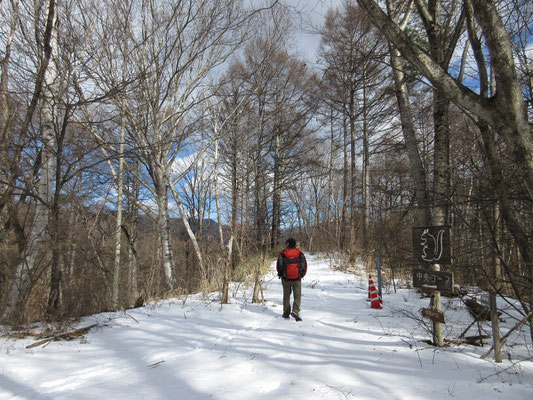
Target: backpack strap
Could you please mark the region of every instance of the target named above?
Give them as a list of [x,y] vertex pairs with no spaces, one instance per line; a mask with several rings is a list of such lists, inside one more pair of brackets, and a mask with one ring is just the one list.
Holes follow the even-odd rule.
[[303,278],[306,272],[306,263],[304,254],[300,252],[300,254],[297,260],[299,270],[299,274],[301,278]]

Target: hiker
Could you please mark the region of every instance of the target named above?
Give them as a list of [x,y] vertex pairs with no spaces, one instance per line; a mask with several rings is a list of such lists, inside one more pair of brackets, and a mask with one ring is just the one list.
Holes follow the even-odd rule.
[[[302,319],[299,316],[301,301],[301,280],[305,275],[307,271],[307,263],[304,255],[300,250],[296,248],[296,240],[293,238],[288,238],[285,243],[286,248],[282,251],[278,257],[276,265],[278,276],[282,280],[283,294],[283,317],[288,319],[291,314],[298,322]],[[293,294],[293,305],[291,313],[290,301],[291,291]]]

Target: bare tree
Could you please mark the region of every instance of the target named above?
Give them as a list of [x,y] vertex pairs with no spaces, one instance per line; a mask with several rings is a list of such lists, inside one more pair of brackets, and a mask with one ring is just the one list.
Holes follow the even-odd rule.
[[494,128],[502,135],[509,147],[516,163],[523,166],[523,178],[530,196],[533,197],[533,141],[520,84],[518,80],[512,48],[512,41],[499,13],[495,1],[472,0],[473,14],[479,24],[492,60],[497,95],[493,96],[490,101],[460,83],[452,76],[425,51],[414,43],[412,39],[394,23],[392,19],[372,0],[358,0],[364,10],[392,44],[399,50],[403,57],[411,63],[452,101],[468,110]]
[[[55,138],[52,105],[54,95],[55,80],[57,72],[54,57],[57,52],[57,27],[58,19],[55,1],[49,1],[46,6],[46,27],[42,37],[42,42],[44,54],[39,67],[34,92],[19,135],[19,142],[15,151],[15,161],[19,157],[24,146],[24,140],[38,100],[42,100],[43,122],[41,129],[41,168],[36,197],[37,201],[33,218],[33,222],[23,244],[21,258],[17,266],[11,287],[7,295],[6,304],[3,313],[4,318],[12,317],[16,311],[22,311],[26,299],[31,285],[32,272],[37,255],[46,236],[46,230],[48,223],[49,207],[53,192],[54,174],[54,158],[52,152]],[[1,209],[9,199],[15,187],[15,181],[18,174],[14,163],[8,185],[3,195]],[[39,20],[39,14],[35,14],[35,23]],[[44,90],[45,96],[41,97],[41,90]]]
[[[488,96],[486,91],[478,94],[461,83],[462,74],[454,78],[445,68],[446,64],[439,63],[432,51],[428,53],[414,43],[408,34],[399,28],[391,17],[382,11],[374,0],[358,0],[362,7],[376,25],[393,45],[399,50],[403,57],[411,63],[427,78],[444,97],[467,110],[478,119],[481,124],[491,128],[503,138],[509,155],[518,171],[530,201],[533,197],[533,135],[528,121],[526,103],[523,97],[522,89],[518,76],[514,57],[512,40],[498,8],[498,2],[473,0],[463,2],[464,9],[462,15],[469,13],[469,31],[470,39],[477,43],[482,37],[488,51],[494,79],[495,91]],[[520,249],[520,254],[529,274],[529,280],[533,279],[533,268],[530,245],[513,222],[511,213],[502,212],[507,224],[514,233],[514,238]],[[438,11],[438,3],[433,1],[428,2],[429,6],[425,9],[425,3],[417,0],[417,5],[426,22],[430,21],[426,12]],[[483,66],[485,57],[476,50],[476,61],[481,75],[485,74]],[[494,161],[489,144],[485,139],[485,153]],[[492,162],[491,167],[494,173],[494,182],[498,182],[497,176],[498,166]],[[474,19],[479,27],[479,39],[473,34],[476,29],[472,26]],[[489,135],[484,127],[480,126],[486,140]],[[500,191],[500,201],[504,200],[504,193]],[[446,55],[444,61],[452,55],[448,53],[440,53]],[[533,337],[533,324],[529,323],[531,327]],[[481,80],[487,80],[482,75]]]
[[[246,20],[238,1],[221,0],[217,1],[190,1],[173,3],[170,8],[154,2],[123,1],[123,19],[132,13],[125,39],[129,44],[128,59],[131,63],[128,68],[133,70],[133,75],[140,78],[131,89],[122,111],[125,112],[128,138],[134,146],[131,150],[142,160],[144,171],[138,178],[155,199],[156,211],[143,204],[137,205],[157,222],[163,270],[168,287],[173,288],[175,284],[175,269],[170,236],[169,201],[170,192],[188,171],[174,177],[174,164],[180,152],[194,142],[194,135],[198,127],[197,118],[192,111],[206,99],[203,94],[208,74],[216,67],[222,64],[242,40],[240,29]],[[126,165],[131,174],[134,170],[131,166]],[[98,72],[97,64],[92,70]],[[110,62],[108,70],[114,67]]]
[[[372,149],[380,139],[373,139],[375,133],[382,130],[379,126],[384,126],[389,119],[390,102],[387,96],[389,82],[382,77],[386,74],[386,66],[383,62],[386,52],[386,42],[382,36],[361,11],[354,1],[346,1],[340,9],[330,10],[321,33],[322,37],[321,54],[324,65],[324,85],[327,89],[328,99],[332,106],[337,105],[338,114],[342,115],[344,120],[342,125],[344,133],[344,180],[345,184],[344,195],[350,194],[350,198],[344,198],[343,210],[350,208],[350,244],[352,259],[355,257],[357,212],[360,210],[362,225],[362,248],[368,248],[370,241],[370,211],[371,201],[370,170]],[[360,180],[357,164],[359,154],[362,159]],[[363,204],[358,204],[357,199],[360,191]],[[350,155],[348,161],[348,148]]]

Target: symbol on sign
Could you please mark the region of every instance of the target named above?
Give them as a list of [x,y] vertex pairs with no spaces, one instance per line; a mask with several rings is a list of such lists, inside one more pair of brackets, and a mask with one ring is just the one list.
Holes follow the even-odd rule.
[[426,226],[424,227],[413,227],[412,235],[413,253],[415,260],[427,264],[451,264],[451,242],[450,244],[451,228],[448,226]]
[[421,235],[422,255],[422,259],[428,262],[437,261],[441,258],[443,251],[443,240],[444,230],[439,230],[436,237],[429,233],[429,229],[425,229]]

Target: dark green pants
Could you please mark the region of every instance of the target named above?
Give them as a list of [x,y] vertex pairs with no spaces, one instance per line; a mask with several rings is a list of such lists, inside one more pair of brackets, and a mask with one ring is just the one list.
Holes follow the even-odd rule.
[[291,313],[290,298],[292,292],[293,294],[293,305],[292,310],[295,314],[299,314],[300,310],[301,300],[301,280],[290,281],[282,278],[283,294],[283,314],[287,316]]

